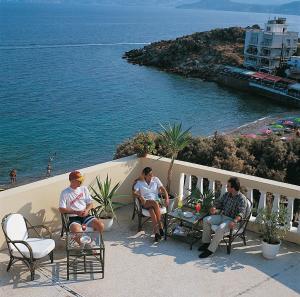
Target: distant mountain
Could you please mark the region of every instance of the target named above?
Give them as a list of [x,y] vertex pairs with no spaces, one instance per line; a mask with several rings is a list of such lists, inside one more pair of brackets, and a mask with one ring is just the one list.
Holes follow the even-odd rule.
[[189,3],[191,3],[196,0],[146,0],[148,1],[140,0],[0,0],[0,3],[49,3],[56,4],[54,3],[65,4],[82,4],[84,5],[89,4],[89,5],[93,4],[104,5],[113,5],[134,6],[157,6],[155,5],[164,6],[175,7],[181,5]]
[[300,15],[300,1],[289,2],[289,3],[278,5],[266,5],[246,3],[234,2],[230,0],[221,0],[215,1],[207,0],[203,0],[193,3],[180,5],[176,8],[189,9],[202,9],[217,10],[228,11],[251,12],[257,12],[285,14],[289,14]]

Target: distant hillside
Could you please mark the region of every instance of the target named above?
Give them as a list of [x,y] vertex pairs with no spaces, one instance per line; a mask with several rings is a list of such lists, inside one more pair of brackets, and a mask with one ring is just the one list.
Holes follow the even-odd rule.
[[177,8],[188,9],[202,9],[217,10],[228,11],[251,12],[257,12],[287,14],[300,15],[300,1],[295,1],[288,3],[280,5],[270,5],[250,4],[246,3],[234,2],[230,0],[221,0],[215,1],[207,0],[203,0],[193,3],[189,4],[185,4],[177,6]]
[[0,0],[0,3],[34,3],[69,4],[76,4],[91,5],[95,4],[100,5],[111,5],[134,6],[158,6],[156,5],[162,6],[175,7],[179,5],[188,4],[186,3],[191,3],[196,0],[149,0],[145,1],[141,0]]

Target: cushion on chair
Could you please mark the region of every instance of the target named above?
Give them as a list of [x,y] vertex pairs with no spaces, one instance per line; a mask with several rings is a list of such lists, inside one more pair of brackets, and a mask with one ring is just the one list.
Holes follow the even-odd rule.
[[7,234],[8,237],[12,240],[26,240],[28,237],[28,233],[26,224],[24,218],[21,214],[11,214],[5,219],[4,229]]
[[[150,217],[151,216],[149,212],[149,210],[142,208],[142,214],[147,217]],[[165,214],[167,211],[166,207],[160,207],[160,211],[161,215]]]
[[[55,244],[54,240],[50,239],[33,238],[29,238],[25,241],[31,246],[33,252],[33,256],[35,259],[39,259],[49,254],[55,248]],[[30,253],[27,247],[23,244],[15,244],[18,248],[26,257],[30,257]],[[17,257],[22,257],[19,252],[14,245],[11,245],[12,254]]]

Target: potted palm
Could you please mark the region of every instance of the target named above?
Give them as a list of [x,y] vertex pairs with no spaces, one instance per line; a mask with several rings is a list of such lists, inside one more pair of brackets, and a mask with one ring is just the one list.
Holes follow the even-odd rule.
[[116,185],[112,186],[111,181],[107,175],[105,180],[101,181],[99,177],[96,177],[96,181],[89,186],[92,198],[99,204],[94,208],[93,213],[96,217],[101,219],[104,224],[105,231],[109,231],[112,227],[114,218],[117,219],[115,211],[116,208],[123,205],[123,203],[113,201],[113,198],[121,197],[121,195],[116,195],[116,192],[120,185],[119,181]]
[[[176,124],[175,122],[172,126],[170,123],[165,127],[161,123],[162,131],[158,133],[160,138],[161,143],[167,150],[167,154],[171,159],[171,161],[168,169],[167,178],[167,182],[166,189],[168,193],[170,193],[171,185],[172,170],[173,168],[174,162],[177,157],[179,152],[185,148],[191,141],[190,128],[184,131],[182,129],[182,123]],[[175,200],[175,195],[170,195],[169,211],[171,211],[173,207]],[[181,198],[183,197],[178,197]]]
[[259,210],[255,221],[259,224],[262,235],[262,253],[265,258],[270,259],[274,259],[279,251],[281,243],[281,241],[284,237],[289,227],[287,223],[288,221],[288,212],[286,206],[280,206],[279,211],[272,211],[271,207],[267,207]]

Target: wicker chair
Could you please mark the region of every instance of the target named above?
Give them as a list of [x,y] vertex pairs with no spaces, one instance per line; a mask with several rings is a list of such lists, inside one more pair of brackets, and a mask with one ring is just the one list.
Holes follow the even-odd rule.
[[[34,280],[35,269],[37,260],[49,255],[52,264],[53,262],[53,251],[55,247],[55,242],[51,238],[51,234],[48,228],[42,225],[32,226],[27,219],[20,214],[13,213],[5,216],[2,221],[2,228],[4,233],[10,256],[10,260],[7,269],[8,272],[13,264],[18,261],[23,261],[27,266],[30,270],[31,274],[31,280]],[[38,229],[45,229],[49,238],[44,238],[39,235]],[[28,230],[33,230],[36,236],[37,237],[29,237]]]

